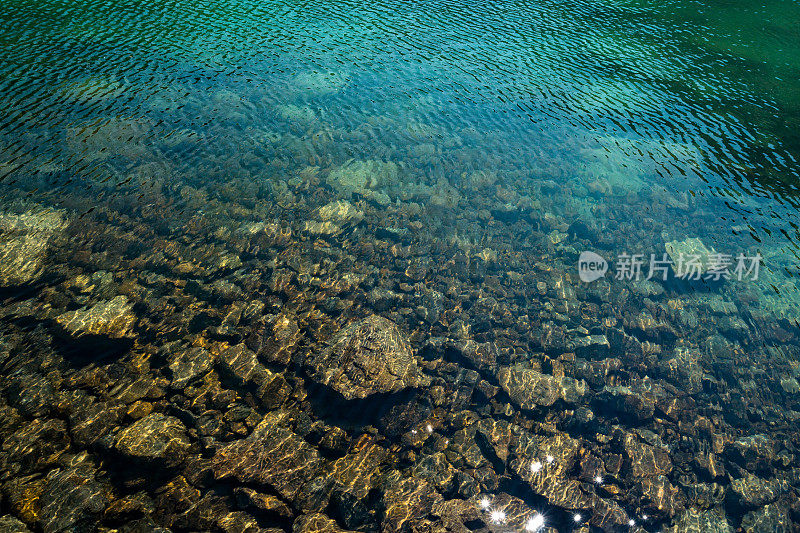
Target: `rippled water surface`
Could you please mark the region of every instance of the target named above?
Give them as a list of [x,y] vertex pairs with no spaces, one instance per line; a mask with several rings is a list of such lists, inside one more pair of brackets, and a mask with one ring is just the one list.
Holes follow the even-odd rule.
[[[3,526],[15,531],[337,531],[544,531],[541,520],[558,531],[797,532],[800,522],[800,280],[800,4],[791,1],[357,2],[129,2],[0,0],[0,373],[0,483]],[[609,270],[590,281],[578,265],[584,251]]]

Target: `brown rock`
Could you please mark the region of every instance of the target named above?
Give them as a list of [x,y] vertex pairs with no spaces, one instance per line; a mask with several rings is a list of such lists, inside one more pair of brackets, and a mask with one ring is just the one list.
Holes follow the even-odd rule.
[[152,413],[119,432],[116,439],[115,447],[121,454],[132,459],[147,462],[157,462],[169,466],[174,466],[182,462],[186,455],[190,446],[185,426],[176,418],[158,413]]
[[381,530],[387,533],[398,533],[405,530],[416,521],[426,516],[436,504],[442,502],[442,498],[427,481],[410,478],[406,478],[389,486],[384,493],[384,500],[385,512]]
[[630,434],[626,434],[623,438],[623,443],[626,455],[630,462],[629,469],[630,474],[636,478],[651,476],[666,475],[670,473],[672,469],[672,465],[668,451],[638,441],[634,435]]
[[421,373],[406,341],[395,324],[387,319],[376,315],[372,315],[343,329],[332,339],[330,347],[320,353],[312,363],[316,380],[342,394],[346,399],[365,398],[372,394],[397,392],[408,387],[422,386],[430,382]]
[[76,338],[85,335],[103,335],[113,338],[121,338],[133,336],[132,328],[137,319],[130,304],[125,296],[120,295],[111,300],[100,302],[88,309],[79,310],[67,312],[57,317],[56,321]]
[[242,483],[252,483],[273,488],[284,498],[291,500],[297,497],[305,483],[315,477],[316,472],[322,461],[317,451],[313,447],[287,427],[288,412],[270,412],[263,419],[248,437],[228,444],[218,450],[212,461],[212,470],[217,479],[235,479]]
[[311,513],[298,517],[295,521],[292,527],[292,533],[350,533],[346,530],[340,528],[334,520],[321,513]]

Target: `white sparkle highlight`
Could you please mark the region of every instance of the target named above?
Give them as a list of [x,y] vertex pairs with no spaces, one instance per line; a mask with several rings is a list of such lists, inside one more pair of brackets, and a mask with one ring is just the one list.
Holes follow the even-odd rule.
[[643,516],[642,514],[642,519],[644,520],[648,520],[648,515],[644,514]]
[[543,528],[545,523],[544,515],[537,513],[535,515],[529,518],[525,525],[525,530],[529,532],[536,532]]
[[573,521],[577,523],[581,522],[582,521],[582,517],[581,514],[577,513],[573,515]]
[[485,497],[480,500],[479,504],[482,509],[488,509],[490,506],[490,500],[487,498]]
[[432,425],[428,424],[426,427],[426,430],[430,433],[434,432],[433,431],[433,429]]
[[490,520],[494,523],[499,524],[504,522],[506,518],[506,515],[504,511],[499,510],[495,510],[491,512],[490,516]]
[[536,461],[531,464],[531,471],[534,473],[538,473],[542,468],[542,463],[538,461]]
[[628,522],[628,525],[632,527],[635,526],[636,523],[634,519],[630,519]]
[[547,455],[546,457],[546,461],[549,465],[550,464],[554,462],[554,457],[551,455]]
[[602,476],[598,475],[594,478],[595,483],[600,484],[604,483],[602,482],[604,481]]

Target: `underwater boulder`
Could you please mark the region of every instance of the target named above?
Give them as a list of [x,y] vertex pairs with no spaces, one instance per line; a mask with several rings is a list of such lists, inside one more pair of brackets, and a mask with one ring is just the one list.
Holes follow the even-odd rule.
[[410,348],[394,322],[376,315],[372,315],[339,331],[332,340],[328,348],[322,351],[312,362],[313,376],[316,381],[333,389],[349,400],[362,399],[376,393],[394,393],[410,387],[425,386],[429,381],[421,373],[414,359]]
[[681,516],[672,527],[664,530],[667,533],[733,533],[733,529],[724,517],[714,510],[701,511],[693,508],[688,508]]
[[6,214],[0,214],[0,286],[4,287],[21,285],[31,283],[37,280],[42,274],[46,254],[54,235],[64,229],[67,224],[61,211],[53,210],[30,210],[18,215]]
[[349,194],[355,193],[382,206],[388,206],[391,202],[389,196],[382,191],[399,183],[399,167],[396,163],[373,160],[355,160],[351,159],[339,167],[331,171],[327,178],[327,184],[340,193]]
[[286,500],[293,500],[300,495],[304,485],[316,477],[318,468],[323,462],[316,449],[287,427],[289,414],[282,411],[269,412],[248,437],[230,443],[220,448],[212,460],[212,469],[216,480],[234,479],[241,483],[270,487]]
[[162,464],[168,466],[174,466],[181,463],[186,456],[190,445],[185,426],[177,418],[159,413],[152,413],[134,423],[123,430],[116,437],[115,448],[120,454],[136,461],[148,464]]
[[114,338],[123,338],[132,336],[132,328],[137,318],[133,312],[132,307],[125,296],[120,295],[110,300],[99,302],[90,308],[66,312],[56,318],[57,322],[74,337],[80,337],[86,335],[102,335]]

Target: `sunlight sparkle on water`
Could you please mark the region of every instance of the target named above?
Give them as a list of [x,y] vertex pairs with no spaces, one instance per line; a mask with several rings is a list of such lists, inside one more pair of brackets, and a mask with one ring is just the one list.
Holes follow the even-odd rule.
[[530,517],[526,523],[525,527],[526,531],[532,532],[536,532],[543,528],[545,523],[544,516],[538,513],[537,512],[534,516]]

